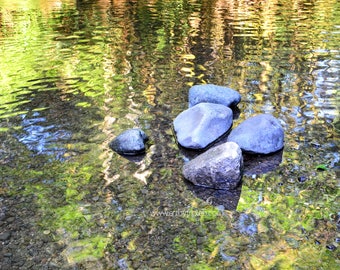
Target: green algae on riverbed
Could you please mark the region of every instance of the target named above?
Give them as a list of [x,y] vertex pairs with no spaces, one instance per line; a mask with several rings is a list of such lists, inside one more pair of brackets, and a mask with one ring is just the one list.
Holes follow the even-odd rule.
[[[165,173],[154,171],[150,178],[155,177],[153,183],[146,185],[134,178],[111,184],[105,189],[97,183],[102,182],[101,174],[94,174],[94,164],[91,170],[92,151],[82,157],[89,166],[80,166],[75,162],[43,162],[42,157],[33,160],[23,155],[7,164],[1,172],[2,179],[10,174],[10,181],[3,182],[2,194],[28,196],[34,196],[32,203],[39,205],[40,219],[36,221],[36,228],[43,232],[47,230],[52,237],[65,245],[63,255],[70,264],[85,265],[99,259],[106,260],[112,256],[113,252],[117,254],[116,260],[126,257],[127,264],[143,267],[143,261],[151,260],[151,255],[156,256],[160,263],[169,263],[167,257],[171,256],[190,269],[201,267],[235,266],[240,265],[260,269],[307,267],[335,267],[338,262],[336,258],[339,250],[331,251],[327,246],[334,244],[337,236],[338,208],[335,170],[317,171],[314,164],[306,164],[304,172],[309,181],[302,183],[297,180],[300,172],[291,170],[291,159],[280,165],[278,171],[255,177],[244,177],[241,196],[236,212],[216,208],[196,198],[186,190],[184,183],[179,191],[174,185],[182,185],[157,176]],[[240,231],[240,217],[242,213],[256,217],[253,221],[257,231],[255,234]],[[28,166],[32,168],[24,173],[22,168]],[[179,177],[174,170],[172,177]]]

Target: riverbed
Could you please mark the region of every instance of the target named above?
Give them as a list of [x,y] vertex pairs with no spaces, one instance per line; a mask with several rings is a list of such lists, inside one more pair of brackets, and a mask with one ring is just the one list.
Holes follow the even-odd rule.
[[[339,51],[340,3],[334,0],[314,1],[207,1],[203,0],[147,1],[73,1],[5,0],[0,3],[0,269],[275,269],[335,269],[339,264],[340,218],[338,194],[339,182],[339,83],[340,55]],[[179,147],[173,133],[172,120],[188,106],[188,91],[192,85],[208,83],[226,86],[239,92],[243,98],[234,111],[234,127],[252,115],[268,112],[278,118],[285,131],[285,145],[283,150],[270,156],[244,156],[245,165],[242,185],[231,191],[209,190],[198,188],[185,181],[181,172],[184,162],[198,154]],[[109,142],[124,130],[135,127],[143,129],[150,138],[145,155],[133,159],[120,156],[108,148]]]

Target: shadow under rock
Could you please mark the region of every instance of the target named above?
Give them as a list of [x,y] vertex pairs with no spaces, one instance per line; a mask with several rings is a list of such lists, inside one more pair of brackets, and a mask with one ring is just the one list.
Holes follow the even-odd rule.
[[193,192],[197,197],[203,200],[212,205],[217,206],[223,206],[225,210],[236,210],[240,196],[242,188],[242,184],[241,184],[235,189],[229,190],[219,189],[215,189],[197,186],[193,185],[190,181],[185,181],[186,184],[189,190]]
[[146,156],[146,154],[145,153],[133,155],[128,155],[120,154],[115,152],[115,154],[117,154],[126,159],[130,161],[131,162],[138,163],[142,161]]
[[255,154],[251,154],[243,153],[243,155],[244,169],[243,174],[247,176],[258,175],[266,173],[274,170],[279,166],[282,161],[283,151],[283,149],[280,150],[274,153],[266,155]]
[[[242,187],[241,183],[236,189],[228,190],[221,190],[198,186],[196,186],[189,181],[185,180],[187,186],[189,190],[195,194],[199,198],[207,202],[212,205],[217,206],[223,205],[225,210],[236,210],[240,198]],[[243,171],[243,175],[250,176],[263,174],[275,170],[279,166],[282,161],[283,149],[279,151],[271,154],[266,155],[243,153],[243,160],[244,164]],[[205,151],[195,151],[181,148],[181,152],[189,161]],[[223,139],[213,145],[215,146],[226,141],[224,137]]]

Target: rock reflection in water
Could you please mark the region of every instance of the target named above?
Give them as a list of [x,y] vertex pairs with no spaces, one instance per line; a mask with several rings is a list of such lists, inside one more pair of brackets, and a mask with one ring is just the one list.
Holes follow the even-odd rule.
[[130,162],[139,163],[143,161],[143,160],[146,156],[146,154],[132,155],[126,155],[115,153],[115,154],[119,155],[124,158],[130,161]]
[[274,170],[279,166],[282,161],[283,150],[267,155],[261,155],[247,154],[243,153],[244,169],[244,175],[245,175],[249,176],[262,174],[267,173]]
[[236,210],[240,197],[242,186],[243,185],[239,185],[236,189],[230,190],[221,190],[196,186],[191,183],[188,181],[186,181],[187,186],[189,190],[193,192],[197,197],[203,200],[212,205],[217,206],[223,206],[225,210]]

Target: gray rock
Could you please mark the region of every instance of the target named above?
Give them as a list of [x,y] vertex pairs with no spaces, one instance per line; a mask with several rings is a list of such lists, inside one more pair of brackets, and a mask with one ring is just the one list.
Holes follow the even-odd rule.
[[222,135],[228,131],[232,125],[233,117],[232,109],[220,104],[204,103],[200,103],[180,113],[175,119],[173,123],[178,143],[185,148],[196,149],[203,149],[216,140]]
[[205,84],[201,85],[197,85],[193,86],[189,89],[189,107],[193,106],[200,103],[211,103],[220,104],[224,105],[228,107],[235,106],[239,103],[241,99],[241,95],[236,91],[230,88],[211,84]]
[[237,143],[243,151],[251,153],[263,154],[267,154],[275,152],[283,148],[284,144],[284,131],[278,120],[273,116],[269,114],[260,114],[247,119],[234,129],[233,129],[228,137],[227,141]]
[[148,139],[147,135],[140,129],[128,129],[120,134],[114,139],[110,142],[109,147],[114,151],[122,155],[136,155],[145,153],[145,143]]
[[183,173],[184,177],[195,185],[219,189],[235,189],[241,181],[243,164],[242,152],[238,145],[232,142],[227,142],[212,148],[188,162],[183,167]]
[[1,233],[0,234],[0,241],[4,241],[9,239],[11,236],[11,231],[5,231]]

